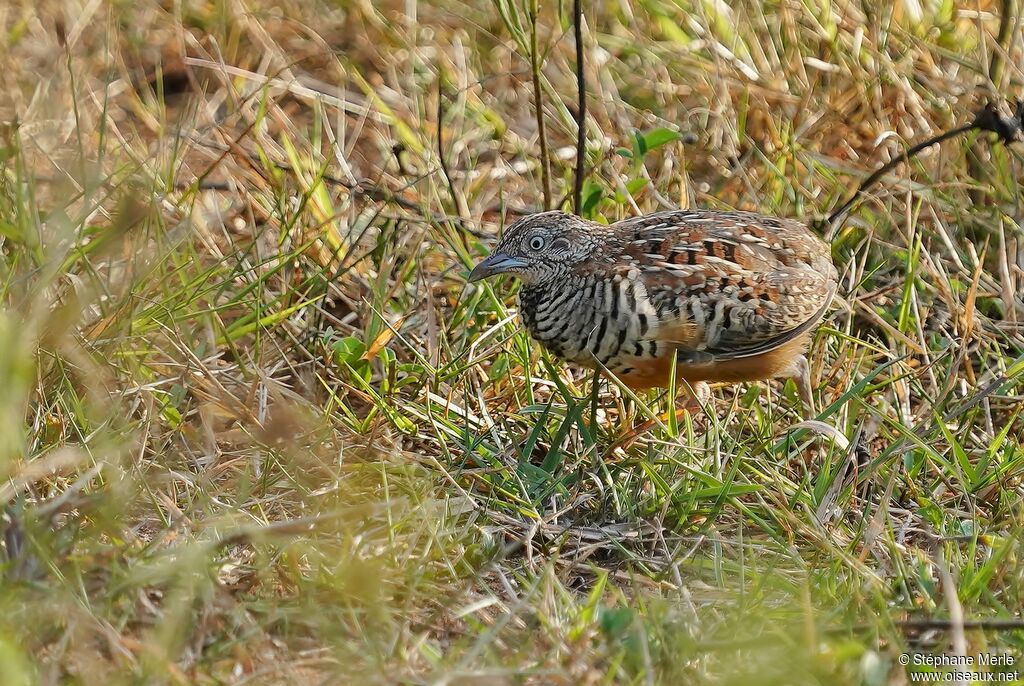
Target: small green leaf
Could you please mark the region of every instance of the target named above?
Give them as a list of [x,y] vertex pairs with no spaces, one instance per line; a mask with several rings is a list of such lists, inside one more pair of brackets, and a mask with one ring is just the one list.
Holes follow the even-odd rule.
[[644,136],[638,131],[633,131],[634,145],[634,150],[637,158],[643,157],[647,150],[647,142]]
[[586,215],[593,211],[603,196],[603,191],[601,186],[587,179],[584,185],[581,203],[581,214]]
[[601,607],[598,613],[598,622],[601,629],[606,635],[617,638],[621,637],[628,631],[634,620],[634,615],[633,610],[627,607],[617,607],[613,608]]
[[637,178],[633,179],[626,183],[626,188],[630,194],[634,194],[648,185],[648,180],[644,178]]
[[23,239],[23,231],[17,226],[8,222],[0,221],[0,237],[16,242],[21,242]]
[[339,365],[349,364],[354,365],[358,363],[367,350],[365,344],[362,340],[351,336],[340,339],[334,343],[333,350],[335,363]]
[[630,159],[633,159],[634,155],[632,151],[626,148],[622,147],[618,147],[613,151],[619,156]]
[[621,191],[616,191],[615,198],[618,203],[625,203],[629,197],[635,196],[635,194],[648,185],[648,180],[643,178],[636,178],[629,181],[625,184],[625,192]]
[[648,132],[643,135],[643,140],[647,151],[653,150],[674,141],[682,140],[683,136],[681,133],[665,128],[658,128]]

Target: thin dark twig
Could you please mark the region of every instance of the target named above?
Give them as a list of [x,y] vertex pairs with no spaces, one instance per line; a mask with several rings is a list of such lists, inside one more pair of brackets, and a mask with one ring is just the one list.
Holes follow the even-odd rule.
[[586,115],[586,88],[582,26],[583,14],[581,0],[574,0],[574,30],[576,53],[576,72],[578,88],[577,127],[576,163],[573,192],[573,205],[574,211],[577,215],[581,213],[582,189],[585,169]]
[[999,105],[989,102],[976,113],[971,123],[957,127],[913,146],[878,169],[862,182],[850,197],[827,217],[826,224],[831,225],[848,210],[859,197],[883,176],[898,165],[909,160],[927,148],[973,130],[988,131],[997,134],[1003,143],[1007,144],[1024,139],[1024,101],[1017,101],[1015,112],[1010,115],[1000,110]]
[[550,163],[548,154],[546,133],[543,112],[543,106],[537,26],[539,7],[538,0],[533,0],[530,9],[531,34],[530,39],[530,59],[538,133],[540,148],[542,183],[545,210],[550,210],[552,206],[552,197],[550,173]]
[[971,123],[951,130],[913,146],[888,162],[871,174],[868,178],[864,180],[847,201],[829,215],[827,221],[830,225],[840,216],[845,213],[866,189],[874,184],[883,176],[901,163],[908,161],[917,154],[930,147],[974,129],[975,125]]

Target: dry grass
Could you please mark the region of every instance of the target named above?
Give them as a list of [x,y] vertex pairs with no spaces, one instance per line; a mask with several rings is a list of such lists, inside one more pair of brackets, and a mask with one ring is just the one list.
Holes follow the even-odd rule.
[[[755,385],[717,389],[713,414],[664,423],[665,396],[632,397],[545,357],[515,325],[510,285],[467,287],[466,272],[508,220],[544,206],[540,150],[547,149],[554,203],[571,196],[575,163],[575,54],[569,3],[494,0],[490,3],[229,0],[6,2],[0,9],[0,386],[0,489],[5,506],[0,593],[0,682],[7,684],[536,683],[907,684],[902,651],[1024,654],[1022,553],[1024,317],[1021,151],[964,139],[922,156],[871,193],[832,237],[845,298],[819,333],[812,352],[823,421],[852,446],[799,429],[793,387]],[[630,0],[585,9],[588,94],[586,214],[607,221],[667,206],[739,207],[811,220],[829,211],[870,170],[908,145],[967,119],[987,92],[1020,93],[1021,22],[1001,32],[997,3],[795,3]],[[907,625],[922,619],[951,620],[938,628]]]

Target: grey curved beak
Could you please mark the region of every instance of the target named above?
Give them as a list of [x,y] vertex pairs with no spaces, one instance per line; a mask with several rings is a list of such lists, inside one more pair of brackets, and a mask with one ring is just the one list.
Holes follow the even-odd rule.
[[509,271],[526,267],[527,263],[522,260],[510,257],[500,253],[494,253],[489,256],[476,265],[470,274],[468,281],[473,282]]

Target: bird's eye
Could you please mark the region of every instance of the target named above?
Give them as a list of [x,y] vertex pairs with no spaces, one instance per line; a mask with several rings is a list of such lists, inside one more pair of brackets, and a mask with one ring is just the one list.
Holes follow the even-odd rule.
[[530,238],[529,243],[529,247],[533,250],[537,251],[542,250],[545,246],[545,239],[541,236],[537,235]]

